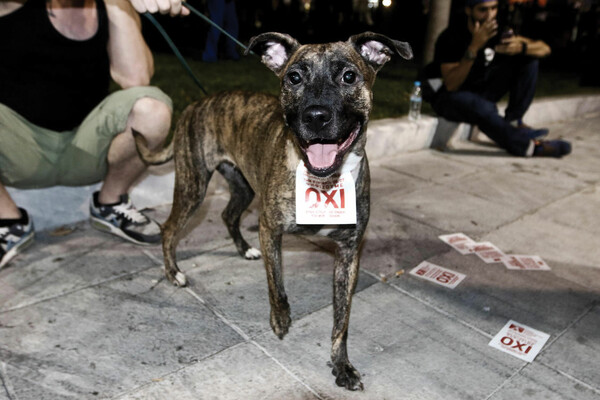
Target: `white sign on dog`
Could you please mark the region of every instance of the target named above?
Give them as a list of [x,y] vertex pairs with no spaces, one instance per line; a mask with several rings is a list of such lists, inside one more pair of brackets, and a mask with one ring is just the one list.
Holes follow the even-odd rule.
[[356,224],[356,202],[355,185],[352,172],[343,167],[340,172],[327,177],[318,177],[311,174],[306,168],[302,160],[298,166],[296,173],[296,223],[301,224],[324,225]]

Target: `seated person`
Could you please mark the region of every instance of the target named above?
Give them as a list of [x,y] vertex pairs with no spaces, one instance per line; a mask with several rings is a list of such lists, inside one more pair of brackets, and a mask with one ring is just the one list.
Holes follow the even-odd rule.
[[[138,244],[149,244],[160,242],[160,229],[157,223],[134,208],[127,193],[135,181],[147,168],[137,155],[131,129],[141,132],[153,149],[164,142],[171,124],[172,106],[170,98],[157,88],[148,86],[153,72],[153,58],[142,36],[140,18],[128,0],[0,0],[0,61],[0,203],[0,269],[32,241],[34,233],[33,222],[27,211],[17,206],[4,186],[28,189],[62,185],[70,186],[89,185],[103,180],[103,184],[90,201],[92,225]],[[149,0],[135,7],[142,11],[159,11],[163,13],[182,14],[181,3],[160,8]],[[110,77],[123,89],[109,94]]]
[[[562,140],[544,141],[539,139],[548,133],[548,129],[532,129],[521,122],[533,99],[538,72],[538,59],[550,54],[550,47],[542,41],[509,34],[499,39],[497,18],[498,0],[468,0],[465,9],[466,23],[452,25],[440,34],[435,47],[434,62],[427,67],[429,78],[437,72],[444,84],[436,92],[430,93],[436,88],[424,88],[425,97],[437,114],[451,121],[464,122],[475,125],[497,144],[511,154],[518,156],[544,156],[561,157],[570,153],[571,144]],[[499,115],[496,104],[506,93],[510,94],[504,118]]]

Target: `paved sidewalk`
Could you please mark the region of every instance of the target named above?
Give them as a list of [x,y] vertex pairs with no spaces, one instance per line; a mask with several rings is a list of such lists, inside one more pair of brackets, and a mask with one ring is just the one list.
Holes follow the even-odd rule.
[[[574,153],[562,160],[514,158],[488,144],[459,143],[459,148],[445,153],[424,150],[372,161],[372,215],[362,255],[360,279],[354,299],[349,334],[349,358],[362,374],[365,391],[356,393],[337,388],[328,366],[332,323],[332,259],[330,243],[323,239],[288,236],[284,242],[285,281],[294,320],[290,333],[281,341],[271,332],[265,275],[262,262],[240,259],[219,217],[229,195],[218,192],[206,200],[198,218],[199,226],[180,243],[178,258],[191,283],[189,288],[175,288],[163,278],[161,248],[133,246],[90,228],[86,222],[50,232],[39,232],[36,244],[0,274],[0,400],[121,399],[370,399],[600,399],[600,133],[600,114],[551,125],[551,137],[563,136],[573,142]],[[439,240],[438,235],[461,231],[478,241],[491,241],[506,253],[539,255],[550,265],[551,271],[510,271],[501,264],[486,264],[475,255],[462,255]],[[510,319],[551,335],[535,361],[530,364],[487,345]],[[414,277],[407,272],[425,260],[468,276],[453,290]],[[258,246],[256,209],[252,207],[243,220],[243,231],[251,243]],[[152,212],[162,222],[169,213],[166,206]]]

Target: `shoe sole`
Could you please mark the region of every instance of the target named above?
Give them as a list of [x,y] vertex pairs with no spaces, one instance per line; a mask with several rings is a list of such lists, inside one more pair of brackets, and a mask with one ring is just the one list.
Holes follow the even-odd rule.
[[131,242],[138,245],[145,246],[151,246],[156,245],[160,243],[160,241],[153,243],[143,242],[135,239],[125,234],[122,230],[107,222],[103,220],[96,217],[91,216],[90,218],[92,227],[96,229],[104,232],[109,233]]
[[0,270],[5,266],[13,259],[34,242],[34,232],[31,232],[24,241],[17,245],[12,248],[6,253],[3,259],[0,263]]

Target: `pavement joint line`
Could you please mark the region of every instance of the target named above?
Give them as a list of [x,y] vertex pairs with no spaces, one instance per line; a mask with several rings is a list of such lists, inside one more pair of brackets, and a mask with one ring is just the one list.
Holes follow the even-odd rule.
[[[535,214],[540,210],[550,205],[578,194],[592,187],[597,185],[597,182],[592,184],[589,184],[581,189],[570,192],[561,197],[548,202],[530,211],[526,212],[514,219],[506,222],[493,228],[492,231],[495,231]],[[438,230],[443,229],[437,226],[409,215],[403,213],[396,210],[388,210],[393,214],[432,228]],[[486,201],[491,201],[491,200],[466,192],[468,194]],[[507,205],[502,203],[494,203],[504,206]],[[438,184],[444,186],[446,184]],[[484,236],[486,233],[482,233]]]
[[134,395],[143,388],[162,381],[164,379],[170,376],[175,376],[180,372],[189,368],[194,365],[214,357],[219,354],[229,350],[234,349],[246,343],[247,342],[240,342],[233,345],[222,349],[197,359],[190,363],[174,370],[168,372],[160,376],[153,378],[149,381],[112,396],[111,399],[115,400],[125,397],[123,396]]
[[18,398],[10,381],[6,368],[6,363],[1,361],[0,362],[0,380],[7,396],[9,400],[18,400]]
[[487,396],[484,400],[489,400],[498,392],[509,382],[512,380],[524,370],[530,364],[526,362],[525,363],[525,364],[520,367],[508,378],[503,382]]
[[251,341],[252,339],[238,326],[232,322],[214,307],[197,294],[195,291],[188,287],[184,289],[193,297],[197,300],[216,316],[220,320],[241,336],[244,341]]
[[[531,216],[535,214],[541,210],[551,205],[569,198],[570,197],[577,195],[590,188],[591,187],[595,186],[595,184],[586,184],[586,186],[578,190],[575,190],[567,193],[563,196],[550,201],[539,206],[527,212],[525,212],[520,216],[512,221],[507,222],[497,227],[496,230],[502,228],[520,220]],[[569,227],[574,227],[568,225],[560,224]]]
[[540,364],[553,371],[562,375],[568,379],[578,384],[583,386],[597,394],[600,394],[600,390],[581,380],[559,369],[549,365],[543,362],[540,362]]
[[414,222],[416,222],[420,224],[439,231],[445,231],[445,229],[439,227],[428,222],[411,216],[403,213],[396,210],[387,210],[394,215],[402,217]]
[[157,257],[153,254],[148,251],[148,250],[145,249],[141,252],[157,264],[157,266],[161,266],[162,265],[164,266],[163,262]]
[[[540,210],[547,207],[551,205],[565,200],[569,198],[583,193],[591,188],[595,190],[599,182],[589,183],[581,182],[586,185],[581,189],[570,192],[561,197],[548,202],[529,212],[522,215],[521,218],[533,215]],[[560,225],[572,228],[580,228],[576,225],[572,225],[556,222]]]
[[207,302],[190,288],[188,287],[184,289],[209,310],[219,319],[241,336],[244,342],[252,344],[282,369],[291,377],[298,382],[319,399],[323,400],[323,398],[313,389],[272,355],[262,346],[249,336],[237,325],[229,320],[214,307]]
[[[469,323],[464,321],[452,314],[438,308],[428,302],[417,297],[405,290],[392,283],[381,282],[387,284],[398,291],[431,308],[437,312],[449,318],[457,321],[461,324],[483,335],[491,340],[493,336]],[[545,346],[538,356],[547,351],[552,345],[555,342],[567,332],[571,327],[577,323],[593,310],[599,303],[595,301],[563,330],[557,334],[553,340]],[[539,363],[575,382],[582,385],[600,395],[600,390],[599,390],[575,377],[560,370],[552,367],[542,362]],[[507,383],[529,366],[529,362],[520,367],[508,378],[487,396],[484,400],[489,400]],[[365,273],[381,281],[380,277],[370,271],[363,269]]]
[[[395,168],[392,168],[386,165],[376,165],[372,168],[380,168],[389,171],[415,179],[421,181],[431,183],[438,183],[434,181],[433,180],[424,178],[414,174],[412,174],[408,172],[399,170]],[[414,189],[417,190],[419,189]]]
[[56,299],[62,297],[70,295],[74,293],[106,284],[123,278],[123,277],[135,275],[153,268],[156,268],[156,266],[150,266],[152,267],[147,267],[135,271],[129,272],[114,276],[108,279],[102,280],[102,281],[79,287],[60,293],[60,294],[39,299],[32,302],[19,305],[15,307],[4,309],[0,309],[0,314],[16,311],[29,307],[33,306]]
[[322,396],[320,395],[306,383],[303,381],[295,374],[273,356],[262,346],[252,339],[250,342],[265,354],[269,358],[281,368],[289,375],[303,386],[308,390],[316,397],[321,400],[324,400]]
[[538,356],[544,353],[571,328],[580,321],[594,309],[599,303],[598,301],[593,301],[592,304],[570,323],[560,332],[551,340],[546,344],[542,350],[538,355]]
[[[453,187],[448,183],[442,182],[438,182],[430,178],[424,178],[414,174],[384,165],[376,165],[371,169],[380,168],[393,172],[428,183],[432,183],[437,185],[441,185],[447,187]],[[469,172],[464,175],[454,179],[464,179],[476,174],[480,172],[480,170],[474,170],[476,171]],[[473,166],[471,165],[449,157],[445,159],[456,162],[459,162],[464,165]],[[485,171],[494,171],[494,168],[484,167]],[[395,160],[399,157],[395,156],[391,156],[389,160]],[[414,190],[419,190],[418,188]]]
[[491,340],[494,336],[461,319],[455,315],[441,309],[430,303],[425,300],[421,299],[409,292],[392,283],[382,282],[380,277],[370,271],[363,269],[364,272],[371,276],[375,278],[382,283],[390,286],[399,292],[411,298],[432,309],[438,313],[443,315],[448,318],[456,321],[470,329]]

